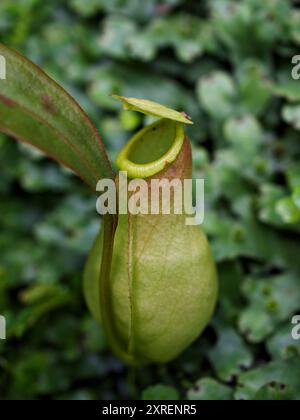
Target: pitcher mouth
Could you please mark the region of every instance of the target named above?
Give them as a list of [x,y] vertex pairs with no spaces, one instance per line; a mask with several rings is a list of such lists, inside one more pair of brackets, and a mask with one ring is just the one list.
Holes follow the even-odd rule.
[[117,157],[116,162],[120,171],[127,171],[128,178],[148,178],[160,172],[176,159],[182,147],[185,138],[183,124],[165,119],[162,119],[144,128],[134,135],[122,149]]

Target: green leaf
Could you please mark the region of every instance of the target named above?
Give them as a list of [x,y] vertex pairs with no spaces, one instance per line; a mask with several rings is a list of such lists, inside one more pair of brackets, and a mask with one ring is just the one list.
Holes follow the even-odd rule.
[[222,317],[229,321],[235,320],[243,306],[243,300],[241,294],[241,286],[243,277],[243,273],[241,265],[238,260],[233,260],[235,261],[230,261],[220,264],[218,268],[219,278],[219,291],[220,299],[219,297],[220,304],[222,311]]
[[279,214],[284,222],[285,223],[289,224],[293,224],[299,222],[300,218],[300,211],[296,204],[295,203],[292,198],[288,197],[284,197],[278,201],[276,208],[277,213]]
[[203,378],[196,382],[195,386],[189,390],[187,396],[189,400],[232,400],[233,398],[233,390],[228,386],[222,384],[213,379],[209,378]]
[[290,76],[290,79],[286,80],[283,81],[272,87],[273,92],[276,96],[283,97],[287,99],[291,102],[298,102],[300,98],[300,86],[299,81],[295,80],[293,80]]
[[103,1],[95,0],[91,0],[83,2],[80,0],[70,0],[70,6],[81,15],[84,17],[88,17],[92,16],[103,9],[104,6]]
[[261,194],[258,202],[260,210],[259,215],[260,220],[271,225],[287,230],[300,231],[300,219],[298,216],[298,208],[300,208],[298,205],[297,189],[294,190],[292,198],[286,197],[287,191],[280,186],[266,183],[261,188]]
[[9,332],[11,336],[21,337],[28,329],[33,327],[39,320],[50,312],[56,310],[60,307],[65,307],[71,303],[69,291],[64,287],[56,285],[51,285],[46,283],[44,284],[37,284],[25,290],[20,293],[20,301],[28,306],[20,311],[10,324],[10,328]]
[[189,116],[183,112],[178,112],[165,106],[159,104],[152,101],[141,99],[132,98],[128,98],[121,96],[115,95],[111,95],[116,99],[120,100],[124,105],[124,109],[129,110],[140,112],[144,114],[156,117],[168,119],[179,122],[187,124],[193,124]]
[[300,210],[300,184],[296,186],[293,192],[292,197],[293,201],[299,210]]
[[291,13],[291,18],[289,23],[291,34],[292,39],[294,40],[297,45],[300,45],[300,11],[296,9],[294,9],[292,15]]
[[299,164],[295,162],[294,164],[290,164],[287,170],[286,174],[286,178],[289,185],[290,189],[297,189],[300,184],[300,171]]
[[218,341],[215,347],[209,352],[209,358],[219,378],[227,382],[231,380],[241,372],[243,368],[249,368],[253,361],[253,357],[250,351],[247,347],[242,338],[233,328],[228,328],[221,325],[218,329]]
[[283,226],[282,219],[276,210],[276,206],[279,200],[283,198],[286,192],[283,188],[276,185],[266,183],[262,185],[260,193],[259,202],[259,219],[264,222],[269,224]]
[[88,117],[76,102],[65,91],[34,64],[16,52],[0,44],[0,54],[5,57],[7,79],[1,82],[0,103],[0,130],[16,139],[30,143],[77,173],[90,187],[94,192],[98,180],[102,178],[112,178],[113,174],[103,145],[100,136]]
[[268,352],[272,357],[274,359],[287,359],[292,356],[296,356],[300,357],[300,340],[294,340],[292,336],[291,332],[293,325],[289,322],[278,330],[267,342],[267,348]]
[[215,256],[219,262],[235,258],[239,256],[244,256],[256,259],[258,261],[265,261],[278,267],[283,267],[288,269],[299,270],[300,266],[297,255],[299,255],[300,249],[298,239],[294,240],[270,228],[259,223],[255,220],[251,220],[237,221],[232,218],[225,218],[221,220],[216,214],[211,213],[206,215],[205,228],[207,232],[213,235],[212,245]]
[[[95,191],[97,183],[101,178],[113,178],[112,170],[99,134],[87,116],[77,103],[62,88],[31,62],[14,51],[0,44],[0,54],[4,56],[6,61],[7,80],[1,81],[0,106],[0,131],[26,142],[30,143],[73,170]],[[108,215],[104,218],[104,239],[103,256],[99,279],[102,302],[102,316],[104,328],[113,347],[115,346],[115,336],[113,328],[113,320],[111,310],[110,268],[116,222],[115,217]],[[57,304],[55,300],[42,305],[36,310],[37,316]]]
[[243,292],[246,299],[250,301],[250,305],[241,312],[239,323],[240,330],[245,334],[248,340],[252,342],[260,342],[274,331],[277,325],[284,321],[290,320],[292,316],[299,308],[300,292],[298,285],[298,275],[289,274],[263,278],[248,278],[243,287]]
[[174,388],[170,386],[159,384],[147,388],[147,389],[142,392],[142,399],[145,400],[179,400],[180,398],[179,392]]
[[216,0],[210,2],[211,12],[213,22],[217,35],[226,47],[225,54],[230,52],[236,65],[244,58],[253,57],[252,56],[265,58],[269,50],[276,47],[285,35],[287,31],[286,27],[289,21],[289,2],[284,2],[278,0],[267,2],[259,2],[255,0],[249,0],[241,2]]
[[232,144],[237,150],[241,156],[245,156],[248,160],[257,154],[262,143],[263,138],[263,134],[262,129],[257,119],[251,115],[247,114],[242,117],[234,118],[229,118],[226,122],[224,126],[224,133],[226,140]]
[[209,47],[212,42],[212,33],[211,29],[207,24],[196,17],[189,14],[180,14],[154,19],[143,31],[139,30],[139,33],[130,37],[130,48],[133,54],[132,55],[145,61],[153,59],[161,48],[173,47],[179,60],[188,63],[192,62],[197,57],[202,54],[206,47]]
[[218,120],[224,119],[232,114],[234,110],[234,102],[236,95],[236,88],[232,79],[226,72],[217,71],[200,79],[198,85],[198,97],[203,107],[210,115]]
[[[237,389],[235,396],[236,399],[252,400],[256,397],[261,388],[269,384],[278,391],[278,387],[282,392],[287,387],[289,388],[289,392],[291,399],[296,400],[300,399],[300,359],[295,358],[287,361],[280,361],[272,362],[263,366],[248,372],[244,373],[239,377]],[[267,393],[270,397],[270,392]],[[265,396],[265,389],[264,394]]]
[[267,400],[273,400],[277,401],[286,400],[293,400],[293,393],[292,389],[284,384],[276,383],[277,382],[273,382],[263,386],[255,395],[253,399],[254,400],[260,400],[258,401]]
[[107,349],[108,345],[105,333],[103,329],[99,326],[95,320],[88,316],[87,315],[87,319],[83,319],[82,323],[84,338],[84,342],[85,348],[92,351],[99,352]]
[[103,32],[98,42],[100,48],[103,52],[108,54],[113,57],[124,59],[130,57],[130,52],[127,45],[130,35],[134,38],[138,38],[138,36],[134,22],[127,18],[123,16],[113,15],[107,19],[104,23],[104,27]]
[[282,114],[283,120],[292,125],[295,129],[300,130],[300,105],[293,106],[291,105],[286,105],[283,109]]
[[243,106],[247,111],[256,115],[261,113],[265,108],[271,98],[271,83],[268,81],[265,68],[259,61],[253,60],[247,60],[238,73],[239,85],[239,94]]

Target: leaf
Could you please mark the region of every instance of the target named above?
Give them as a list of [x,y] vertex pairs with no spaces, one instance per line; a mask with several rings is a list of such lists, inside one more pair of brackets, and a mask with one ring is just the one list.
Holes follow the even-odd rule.
[[217,214],[210,213],[206,215],[205,226],[206,231],[213,236],[212,245],[215,256],[219,262],[235,258],[241,256],[253,258],[259,261],[266,261],[276,267],[282,267],[295,270],[300,270],[300,265],[298,257],[300,250],[299,241],[291,238],[257,222],[256,220],[252,220],[245,218],[243,222],[234,220],[233,218],[223,218],[221,221]]
[[222,309],[222,317],[226,318],[226,320],[231,321],[235,320],[243,306],[243,302],[241,294],[241,286],[243,277],[243,273],[241,265],[237,260],[233,260],[235,261],[230,261],[220,264],[218,268],[219,278],[219,297],[220,305]]
[[149,100],[140,99],[132,98],[128,98],[121,96],[115,95],[111,95],[116,99],[120,100],[124,105],[125,110],[131,110],[143,113],[144,114],[156,117],[168,119],[179,122],[187,124],[193,124],[189,116],[183,112],[181,113]]
[[292,195],[292,199],[297,208],[300,210],[300,184],[296,186],[294,190]]
[[[40,167],[34,164],[30,160],[26,160],[20,167],[20,173],[21,177],[20,182],[24,190],[32,192],[41,192],[42,190],[57,191],[59,190],[64,191],[71,187],[71,181],[70,176],[67,176],[66,171],[64,172],[62,168],[52,162],[47,163],[44,167]],[[22,145],[26,145],[23,142]]]
[[234,110],[234,102],[236,95],[236,88],[232,79],[226,72],[216,71],[200,79],[198,85],[198,97],[203,107],[210,115],[218,120],[224,119],[232,114]]
[[46,284],[37,284],[25,290],[20,293],[20,301],[28,306],[21,310],[13,319],[10,323],[10,327],[9,332],[11,336],[22,337],[25,332],[32,327],[43,317],[49,314],[50,311],[56,310],[60,307],[65,307],[70,304],[71,300],[69,291],[64,287],[56,285],[51,285],[44,283]]
[[0,54],[5,57],[7,70],[7,79],[1,82],[0,91],[0,131],[5,133],[19,140],[32,144],[56,160],[75,171],[89,186],[95,192],[97,181],[102,178],[112,178],[113,174],[103,145],[100,136],[88,117],[76,102],[65,91],[34,64],[16,52],[0,44]]
[[99,326],[95,320],[88,316],[86,319],[83,319],[82,323],[84,338],[84,344],[86,349],[96,352],[100,352],[107,349],[108,345],[105,333],[103,329]]
[[292,38],[296,43],[298,46],[300,43],[300,29],[299,31],[300,23],[300,11],[296,9],[294,9],[292,15],[291,13],[291,18],[289,24]]
[[294,80],[291,78],[287,80],[284,80],[281,82],[273,86],[272,88],[274,95],[285,98],[291,102],[298,102],[300,98],[300,88],[299,81]]
[[289,166],[286,172],[286,178],[289,185],[290,189],[297,189],[300,184],[300,169],[298,164],[296,163]]
[[155,19],[142,31],[130,37],[129,44],[132,51],[132,55],[145,61],[152,60],[157,54],[160,48],[164,48],[173,47],[179,60],[188,63],[192,62],[195,58],[202,54],[206,47],[209,47],[212,42],[212,33],[211,28],[199,19],[189,14],[179,14],[174,16],[173,15],[161,18]]
[[288,273],[289,274],[263,278],[248,278],[243,287],[243,292],[246,298],[250,303],[241,314],[239,322],[239,327],[242,333],[246,335],[248,340],[252,342],[260,342],[274,331],[274,330],[281,322],[289,320],[293,314],[299,309],[300,294],[298,276]]
[[283,120],[288,123],[292,125],[295,129],[300,130],[300,105],[293,106],[291,105],[287,105],[285,106],[284,107],[282,113]]
[[265,68],[259,61],[249,59],[245,63],[240,70],[238,67],[239,89],[239,93],[243,107],[249,112],[255,115],[260,114],[265,108],[271,98],[272,93],[271,88],[271,83],[268,81]]
[[236,399],[250,400],[254,399],[257,394],[261,389],[263,387],[270,384],[274,388],[284,390],[287,386],[290,392],[294,401],[300,399],[300,359],[295,358],[290,360],[272,362],[261,367],[242,374],[239,378],[238,383],[237,390],[235,394]]
[[138,0],[90,0],[83,2],[80,0],[71,0],[71,5],[78,13],[84,17],[92,16],[102,10],[108,14],[115,14],[131,16],[137,20],[142,20],[143,21],[148,18],[152,18],[160,14],[164,14],[183,1],[184,0],[165,0],[163,2],[156,0],[145,0],[142,8]]
[[142,399],[145,400],[179,400],[180,396],[177,390],[174,388],[170,386],[159,384],[147,388],[147,389],[142,392]]
[[203,378],[196,382],[195,386],[189,390],[187,396],[188,400],[233,400],[233,390],[228,386],[222,384],[211,378]]
[[283,229],[296,231],[300,231],[300,223],[297,223],[300,218],[298,219],[297,201],[296,190],[294,192],[292,198],[286,197],[287,191],[280,186],[266,183],[262,185],[261,192],[258,203],[260,208],[259,215],[259,219],[263,222]]
[[276,225],[283,225],[282,219],[276,210],[276,206],[279,200],[284,197],[285,191],[283,188],[276,185],[266,183],[261,186],[259,201],[259,219],[263,222]]
[[245,156],[246,160],[247,159],[253,158],[259,151],[263,138],[263,134],[262,129],[257,119],[251,115],[248,114],[238,118],[229,118],[226,122],[224,126],[224,135],[227,141],[231,143],[238,151],[240,156]]
[[294,224],[300,221],[300,211],[296,204],[295,203],[292,198],[288,197],[284,197],[277,202],[276,209],[277,213],[280,215],[284,223],[289,224]]
[[130,57],[130,52],[128,48],[129,37],[138,38],[135,24],[129,19],[123,16],[113,15],[107,19],[104,23],[104,27],[103,32],[98,42],[100,48],[103,52],[108,54],[113,57],[124,59]]
[[236,65],[241,62],[243,58],[253,57],[266,57],[268,52],[277,45],[287,32],[286,27],[289,21],[289,7],[288,2],[284,2],[277,0],[262,3],[255,0],[251,0],[242,2],[215,0],[210,3],[213,24],[218,37],[226,47],[225,53],[229,53],[234,57],[230,57]]
[[[0,44],[0,54],[5,57],[7,69],[7,79],[1,83],[0,104],[0,131],[33,145],[76,172],[90,187],[94,191],[100,178],[113,178],[112,170],[99,134],[87,116],[77,103],[57,84],[35,65],[14,51]],[[102,300],[102,317],[105,330],[111,343],[115,346],[115,337],[113,329],[113,318],[111,312],[110,268],[116,222],[115,216],[108,215],[104,216],[104,243],[102,261],[99,280]],[[38,314],[48,309],[46,304],[37,309]],[[47,305],[56,305],[55,301]]]
[[293,356],[297,356],[300,357],[300,340],[294,340],[291,333],[293,325],[288,323],[285,325],[276,332],[272,337],[268,339],[267,344],[267,348],[268,352],[272,357],[274,359],[287,359]]
[[103,6],[103,1],[95,0],[91,0],[83,2],[80,0],[70,0],[70,6],[79,14],[84,17],[88,17],[92,16],[103,9],[104,5]]
[[293,393],[292,389],[284,384],[281,384],[274,382],[268,384],[263,386],[255,395],[253,399],[254,400],[273,400],[277,401],[286,400],[293,400]]
[[253,357],[240,335],[232,328],[224,327],[222,324],[218,329],[218,341],[215,347],[209,352],[209,358],[219,378],[224,381],[230,381],[241,372],[243,368],[249,368],[253,361]]

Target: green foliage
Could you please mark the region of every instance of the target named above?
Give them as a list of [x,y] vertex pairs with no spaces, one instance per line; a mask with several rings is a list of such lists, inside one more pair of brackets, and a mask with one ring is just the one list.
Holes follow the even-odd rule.
[[72,98],[33,64],[0,43],[0,54],[5,57],[6,73],[9,75],[1,87],[0,113],[1,111],[0,131],[36,147],[74,171],[95,191],[97,182],[100,178],[112,178],[113,176],[101,139],[86,115]]
[[147,388],[147,389],[143,391],[142,395],[142,399],[145,400],[178,400],[179,398],[179,394],[177,390],[171,386],[163,385],[158,384]]
[[[0,39],[40,65],[78,100],[99,128],[112,160],[130,136],[143,122],[144,117],[126,116],[109,94],[147,98],[188,113],[196,124],[187,128],[194,148],[195,177],[206,177],[206,218],[204,227],[211,240],[220,275],[220,297],[218,310],[211,325],[200,339],[175,361],[165,366],[146,368],[137,373],[138,398],[169,398],[177,396],[193,399],[300,399],[300,343],[291,338],[291,316],[300,312],[300,264],[299,221],[300,155],[299,130],[300,82],[291,79],[291,57],[300,51],[300,14],[295,2],[278,0],[214,0],[199,2],[184,0],[157,1],[123,0],[55,0],[50,3],[39,0],[2,0],[0,6]],[[130,398],[126,369],[110,354],[104,334],[89,316],[82,300],[81,273],[85,258],[99,227],[94,200],[72,173],[49,161],[29,147],[20,146],[7,137],[0,135],[0,190],[1,208],[0,233],[0,312],[8,319],[8,341],[0,341],[0,398],[36,398],[71,399]]]
[[239,378],[235,397],[238,399],[267,399],[271,400],[286,399],[300,400],[300,375],[299,359],[291,359],[287,361],[276,361],[242,374]]
[[233,400],[233,393],[232,389],[228,386],[222,384],[211,378],[203,378],[196,382],[195,386],[189,390],[187,396],[189,400],[202,400],[206,401],[213,400]]
[[209,352],[209,359],[219,378],[226,382],[228,382],[241,373],[242,369],[249,368],[253,362],[253,356],[243,341],[239,334],[232,329],[221,324],[217,330],[218,332],[218,341],[213,349]]

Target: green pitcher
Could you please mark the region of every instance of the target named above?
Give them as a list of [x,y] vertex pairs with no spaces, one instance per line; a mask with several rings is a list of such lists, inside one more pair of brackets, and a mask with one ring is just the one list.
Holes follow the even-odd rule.
[[[217,295],[217,277],[215,265],[207,239],[200,227],[186,224],[186,213],[176,214],[173,194],[171,198],[170,214],[163,214],[161,205],[158,214],[119,214],[113,250],[110,280],[110,302],[101,300],[100,275],[103,235],[101,230],[89,255],[84,274],[84,288],[86,300],[92,314],[100,323],[105,305],[111,305],[111,322],[115,337],[114,350],[127,364],[138,365],[150,363],[165,363],[175,358],[199,336],[208,323],[214,311]],[[183,180],[192,178],[192,159],[190,143],[184,132],[184,124],[191,123],[190,119],[185,115],[149,101],[116,97],[122,100],[126,108],[159,117],[158,121],[144,128],[135,135],[121,151],[117,159],[117,164],[120,171],[126,171],[129,178],[144,179],[147,183],[147,199],[155,197],[158,192],[152,190],[151,179]],[[120,182],[117,175],[116,184]]]

